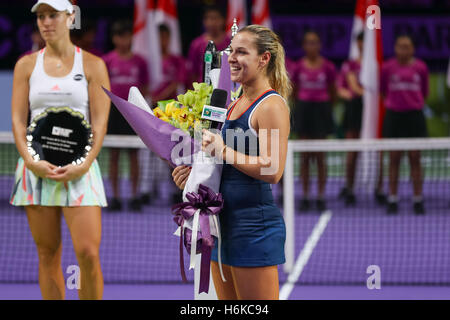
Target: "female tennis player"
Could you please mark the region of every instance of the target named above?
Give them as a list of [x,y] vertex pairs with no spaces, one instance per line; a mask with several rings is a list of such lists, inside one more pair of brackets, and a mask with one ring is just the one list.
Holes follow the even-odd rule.
[[[303,49],[306,55],[298,61],[293,76],[293,81],[295,87],[297,102],[294,114],[294,126],[296,134],[302,139],[324,139],[333,132],[332,103],[336,95],[336,88],[335,84],[336,76],[336,69],[333,63],[320,55],[321,43],[319,35],[314,31],[308,31],[304,34],[303,41]],[[309,189],[309,180],[310,163],[315,159],[317,163],[318,179],[318,193],[316,201],[316,206],[319,211],[326,210],[326,204],[324,198],[327,174],[325,153],[321,152],[306,152],[301,154],[301,174],[303,190],[303,197],[300,203],[300,210],[307,210],[310,208]]]
[[[289,110],[285,100],[291,92],[291,85],[285,68],[284,51],[277,35],[269,29],[258,25],[251,25],[240,30],[231,42],[231,53],[228,59],[231,70],[231,80],[243,85],[243,95],[228,108],[227,117],[220,135],[204,130],[202,146],[206,151],[214,150],[210,153],[224,161],[220,191],[224,198],[224,209],[220,214],[221,232],[223,239],[222,256],[226,281],[222,283],[217,262],[217,243],[212,255],[212,273],[217,294],[220,299],[279,299],[279,286],[277,265],[284,263],[285,224],[279,209],[274,203],[270,184],[276,184],[282,176],[286,157],[288,137],[290,129],[289,118]],[[176,167],[173,173],[175,183],[183,189],[190,170],[186,167]],[[239,138],[245,139],[246,145],[244,153],[235,149]]]
[[[402,35],[396,38],[395,47],[395,56],[383,64],[381,75],[381,91],[385,98],[386,113],[383,124],[383,136],[387,138],[414,138],[427,136],[427,128],[423,111],[424,101],[428,93],[428,69],[425,63],[414,56],[414,45],[410,36]],[[413,207],[416,214],[425,214],[422,196],[422,174],[419,150],[408,151],[414,195],[413,200]],[[388,213],[396,213],[398,208],[397,201],[398,181],[400,161],[402,155],[402,151],[390,151],[389,182]]]
[[[12,98],[12,123],[16,146],[20,156],[15,174],[15,184],[10,201],[12,205],[25,207],[32,235],[36,244],[39,260],[39,281],[43,299],[63,299],[65,295],[65,286],[61,264],[61,255],[62,249],[60,225],[62,213],[70,231],[81,274],[81,287],[78,294],[81,299],[101,299],[103,292],[103,280],[99,257],[99,248],[101,236],[101,207],[107,206],[99,167],[96,158],[100,150],[106,130],[109,110],[109,100],[100,87],[110,88],[105,64],[101,59],[82,50],[72,44],[69,37],[69,27],[75,17],[72,4],[67,0],[39,0],[31,10],[37,14],[37,24],[46,44],[44,49],[21,58],[15,65]],[[44,160],[35,162],[28,152],[26,141],[27,117],[30,112],[32,120],[50,106],[67,106],[83,114],[91,124],[94,142],[91,150],[83,164],[58,167]]]

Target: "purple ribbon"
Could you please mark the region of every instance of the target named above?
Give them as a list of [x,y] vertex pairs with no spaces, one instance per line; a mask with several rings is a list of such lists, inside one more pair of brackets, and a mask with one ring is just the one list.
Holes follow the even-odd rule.
[[199,222],[200,228],[198,232],[196,254],[202,253],[201,262],[199,292],[204,292],[208,293],[210,277],[210,268],[211,252],[214,245],[214,239],[210,233],[210,227],[209,216],[218,214],[223,207],[223,202],[222,195],[216,192],[201,183],[198,188],[198,193],[190,192],[186,194],[187,202],[177,204],[172,207],[172,213],[176,216],[172,219],[181,227],[180,242],[180,270],[183,281],[187,282],[184,267],[183,248],[182,250],[183,242],[189,254],[191,250],[192,230],[186,229],[183,235],[184,220],[192,219],[195,213],[199,210]]

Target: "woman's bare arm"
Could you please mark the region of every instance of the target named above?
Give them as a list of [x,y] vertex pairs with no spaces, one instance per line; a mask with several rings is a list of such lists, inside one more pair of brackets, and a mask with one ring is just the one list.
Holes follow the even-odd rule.
[[290,130],[289,111],[284,101],[278,97],[268,97],[255,112],[254,116],[257,124],[257,129],[259,140],[259,156],[250,156],[234,150],[230,147],[222,148],[224,145],[220,135],[215,135],[209,132],[206,133],[206,140],[213,140],[215,145],[214,150],[222,151],[222,155],[217,156],[222,157],[226,163],[233,165],[233,167],[249,176],[275,185],[281,178],[284,170],[287,151],[288,139]]
[[17,149],[21,157],[23,158],[26,165],[34,161],[27,149],[26,138],[27,125],[29,110],[29,80],[36,61],[36,54],[31,54],[23,57],[16,63],[14,70],[13,85],[11,105],[12,123],[12,129]]
[[89,100],[90,108],[90,119],[93,136],[93,145],[86,160],[88,168],[98,155],[101,149],[106,132],[110,108],[110,101],[108,97],[102,89],[103,87],[109,90],[110,88],[109,78],[106,66],[102,59],[83,51],[84,59],[84,68],[88,83]]
[[358,94],[358,96],[362,96],[364,92],[363,88],[360,86],[355,73],[353,72],[349,72],[347,75],[347,79],[346,79],[352,91]]

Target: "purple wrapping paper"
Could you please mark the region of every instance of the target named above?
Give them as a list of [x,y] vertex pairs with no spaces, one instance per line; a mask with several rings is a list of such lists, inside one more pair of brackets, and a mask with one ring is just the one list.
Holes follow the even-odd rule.
[[[172,168],[176,167],[176,158],[185,158],[184,164],[192,164],[192,157],[187,157],[190,155],[181,152],[173,160],[171,154],[173,148],[180,143],[179,150],[189,150],[191,156],[201,148],[194,148],[194,141],[189,134],[161,120],[124,99],[119,97],[108,90],[104,88],[103,89],[117,108],[147,147],[161,158],[168,161]],[[179,137],[178,141],[171,141],[172,136]]]
[[228,107],[231,101],[231,90],[233,86],[233,84],[231,80],[231,74],[230,67],[228,61],[228,55],[224,52],[221,58],[221,65],[219,79],[218,88],[227,91],[228,95],[227,96],[227,100],[226,104]]

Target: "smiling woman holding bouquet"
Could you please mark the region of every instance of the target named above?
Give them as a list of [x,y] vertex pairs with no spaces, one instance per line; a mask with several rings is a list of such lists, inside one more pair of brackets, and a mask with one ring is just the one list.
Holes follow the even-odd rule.
[[[100,266],[99,251],[101,235],[101,207],[107,206],[102,179],[96,157],[100,150],[106,132],[109,109],[109,100],[101,90],[101,86],[109,88],[108,74],[105,65],[101,59],[80,49],[72,44],[69,35],[70,26],[75,18],[73,5],[67,0],[39,0],[31,10],[37,14],[37,24],[46,45],[43,49],[20,59],[15,66],[12,97],[12,125],[17,149],[20,155],[15,174],[15,182],[10,202],[14,206],[24,206],[32,235],[36,245],[39,261],[39,283],[43,299],[63,299],[65,294],[65,285],[61,263],[62,244],[61,239],[61,218],[63,214],[70,231],[74,248],[81,272],[81,286],[78,296],[83,299],[101,299],[103,292],[103,279]],[[28,114],[34,119],[48,107],[67,107],[82,114],[91,125],[93,137],[92,148],[82,164],[78,165],[71,164],[59,167],[44,160],[35,161],[28,152],[26,136]]]
[[[223,243],[221,252],[226,282],[222,282],[217,261],[217,243],[212,255],[212,271],[215,288],[219,299],[279,299],[279,285],[277,265],[284,263],[285,224],[280,211],[274,203],[270,184],[276,184],[283,174],[287,150],[288,137],[290,129],[289,110],[285,100],[291,94],[291,85],[285,68],[284,51],[277,35],[269,29],[258,25],[251,25],[240,30],[233,39],[231,45],[231,53],[228,59],[231,70],[231,80],[242,84],[244,94],[229,107],[221,136],[204,130],[202,148],[216,157],[224,160],[220,191],[224,200],[224,210],[219,214]],[[180,165],[173,172],[174,181],[180,188],[184,188],[190,169]],[[245,150],[236,150],[237,139],[245,139]]]

